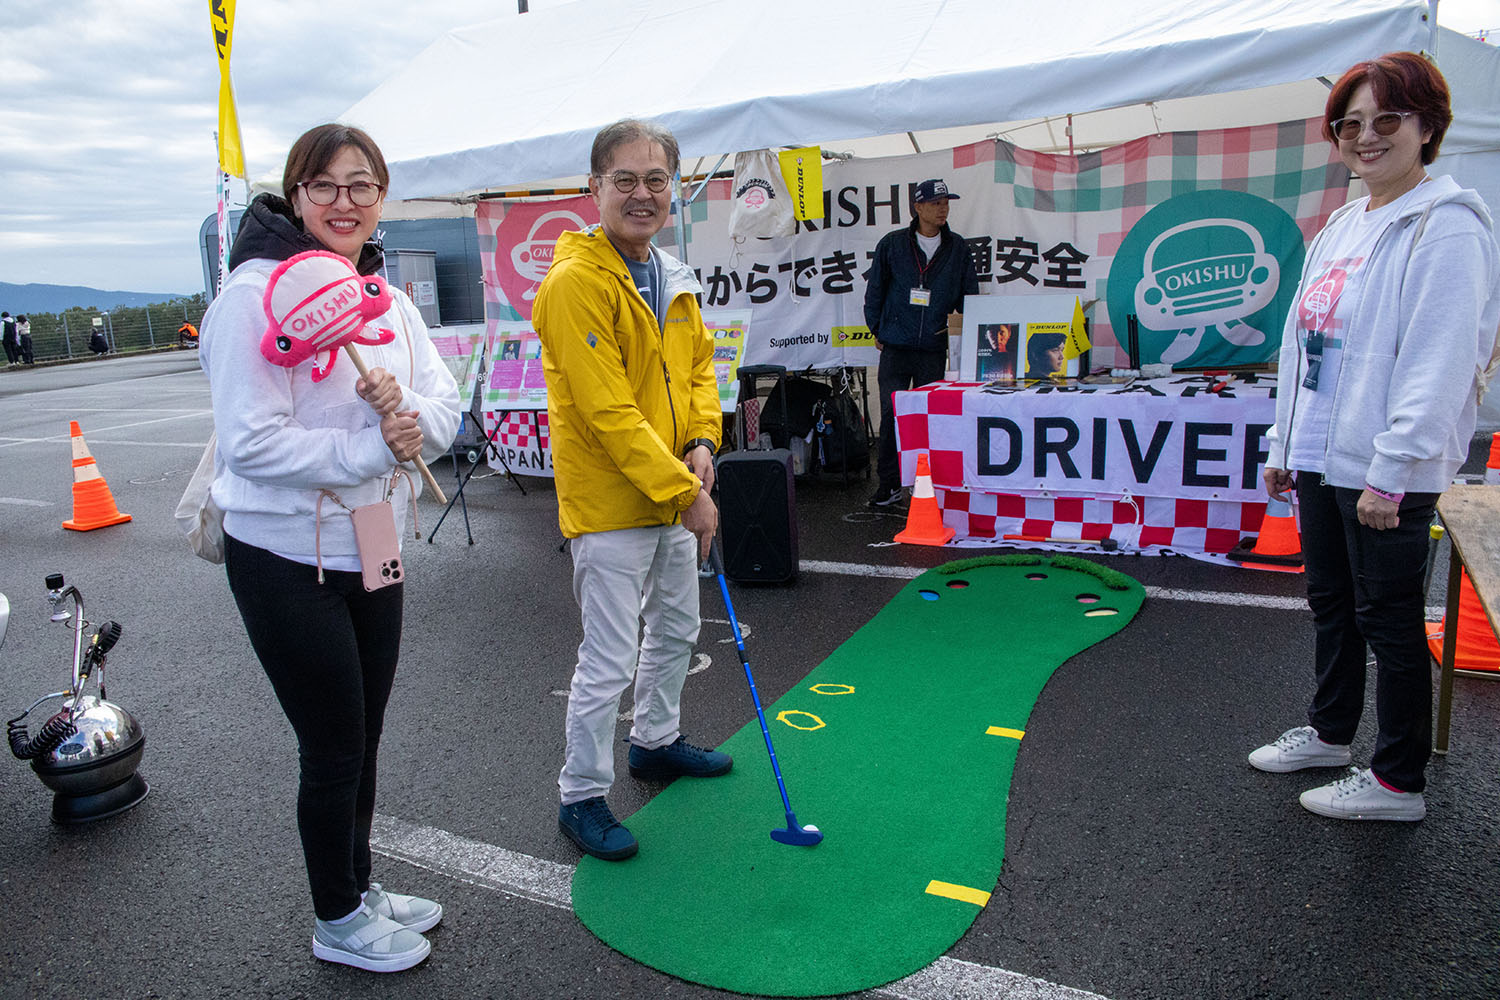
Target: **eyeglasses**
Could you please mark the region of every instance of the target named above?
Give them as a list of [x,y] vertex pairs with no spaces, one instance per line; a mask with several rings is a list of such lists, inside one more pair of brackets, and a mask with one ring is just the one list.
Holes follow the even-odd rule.
[[320,206],[327,206],[335,203],[341,190],[347,192],[350,200],[356,207],[371,207],[377,204],[385,188],[381,185],[373,182],[359,181],[345,185],[336,184],[329,181],[316,180],[300,182],[296,185],[302,188],[311,203]]
[[618,191],[623,194],[628,194],[635,190],[637,184],[643,181],[648,191],[655,194],[663,192],[670,182],[671,178],[667,172],[659,170],[649,172],[643,177],[629,171],[613,171],[602,176],[610,180]]
[[[1405,118],[1412,116],[1415,112],[1380,112],[1367,122],[1377,136],[1388,137],[1397,132]],[[1350,141],[1358,139],[1365,127],[1367,121],[1358,117],[1346,117],[1331,122],[1329,128],[1339,140]]]

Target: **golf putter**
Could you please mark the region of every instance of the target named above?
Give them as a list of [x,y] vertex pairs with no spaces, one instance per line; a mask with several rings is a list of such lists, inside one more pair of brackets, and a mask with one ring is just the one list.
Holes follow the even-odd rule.
[[786,828],[773,829],[770,833],[771,838],[778,843],[799,846],[814,846],[823,840],[823,833],[813,825],[800,826],[791,806],[746,652],[741,632],[727,587],[718,539],[712,541],[710,557],[731,626],[738,655],[745,674],[778,787],[785,808]]

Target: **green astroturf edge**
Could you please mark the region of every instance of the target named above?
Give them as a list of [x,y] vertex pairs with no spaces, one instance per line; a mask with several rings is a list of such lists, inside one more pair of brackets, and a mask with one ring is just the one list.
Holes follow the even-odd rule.
[[[769,839],[786,818],[747,690],[747,724],[721,746],[736,758],[733,772],[717,779],[677,780],[625,822],[641,843],[637,857],[613,864],[584,856],[572,881],[573,908],[584,924],[609,946],[649,966],[686,980],[741,993],[801,997],[851,992],[891,982],[931,963],[963,935],[981,906],[927,892],[933,880],[989,893],[1001,872],[1009,785],[1021,741],[988,729],[1025,730],[1032,706],[1052,672],[1070,657],[1120,631],[1138,612],[1145,590],[1130,577],[1080,558],[1018,555],[961,560],[924,573],[904,587],[872,620],[765,711],[793,807],[801,824],[817,825],[826,836],[815,848],[786,846]],[[757,663],[753,636],[745,642],[753,671]]]

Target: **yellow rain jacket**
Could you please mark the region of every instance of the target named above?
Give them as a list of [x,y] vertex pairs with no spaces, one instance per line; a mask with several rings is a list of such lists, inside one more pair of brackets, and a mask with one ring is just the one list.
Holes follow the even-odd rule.
[[621,256],[599,226],[583,232],[564,232],[557,242],[554,261],[537,292],[532,319],[541,342],[548,401],[549,430],[561,530],[569,539],[585,533],[674,523],[695,498],[702,484],[683,462],[685,443],[700,438],[719,443],[721,432],[721,412],[713,365],[713,339],[705,326],[695,297],[702,289],[688,266],[652,247],[661,267],[666,322],[660,325],[637,289]]

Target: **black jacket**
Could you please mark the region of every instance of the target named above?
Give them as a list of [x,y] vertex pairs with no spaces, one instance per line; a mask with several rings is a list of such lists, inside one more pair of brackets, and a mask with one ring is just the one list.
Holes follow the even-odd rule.
[[[864,311],[867,326],[881,344],[932,352],[947,350],[946,320],[951,311],[962,311],[964,294],[978,294],[978,282],[968,244],[945,224],[942,228],[940,245],[929,265],[916,240],[916,219],[908,227],[889,233],[878,242],[871,268],[865,273],[866,287]],[[931,291],[930,303],[924,307],[911,304],[911,290],[919,285]]]
[[[306,232],[287,201],[273,194],[263,193],[254,199],[241,219],[238,231],[230,251],[229,265],[231,271],[240,264],[253,259],[285,260],[299,253],[311,250],[329,250],[322,243]],[[379,243],[371,241],[364,244],[357,267],[358,274],[367,275],[379,270],[383,262],[383,251]]]

